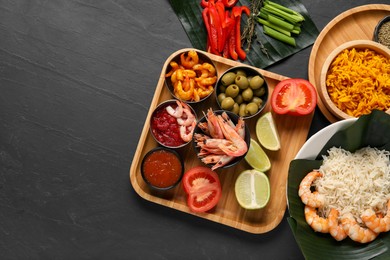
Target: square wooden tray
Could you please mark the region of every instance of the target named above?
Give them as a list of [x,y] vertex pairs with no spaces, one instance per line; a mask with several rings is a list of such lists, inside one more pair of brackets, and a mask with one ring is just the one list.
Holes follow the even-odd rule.
[[[257,210],[246,210],[240,207],[235,197],[234,190],[234,184],[239,173],[246,169],[251,169],[244,159],[235,166],[230,168],[217,170],[222,186],[222,196],[216,207],[207,213],[200,214],[192,213],[186,205],[186,195],[181,185],[172,190],[164,192],[156,192],[149,189],[142,179],[140,171],[141,161],[147,152],[158,145],[149,132],[151,114],[157,105],[163,101],[173,98],[164,83],[164,75],[170,59],[179,53],[191,49],[182,49],[172,54],[164,64],[156,89],[130,169],[130,182],[136,192],[144,199],[168,207],[248,232],[256,234],[264,233],[274,229],[282,220],[287,206],[286,187],[289,165],[306,140],[313,115],[295,117],[291,116],[273,114],[274,119],[280,136],[281,148],[278,152],[265,150],[271,161],[271,169],[266,173],[270,179],[271,193],[270,201],[265,208]],[[185,171],[203,163],[196,156],[193,146],[190,144],[178,150],[185,162]],[[222,75],[224,71],[232,67],[246,65],[241,63],[197,50],[209,56],[213,61],[217,68],[218,75]],[[199,119],[208,108],[217,109],[216,98],[214,93],[209,99],[193,106]],[[287,77],[254,67],[266,78],[271,94],[276,84]],[[267,106],[259,116],[246,120],[251,132],[251,137],[257,140],[255,133],[255,125],[258,118],[271,109],[269,102]]]

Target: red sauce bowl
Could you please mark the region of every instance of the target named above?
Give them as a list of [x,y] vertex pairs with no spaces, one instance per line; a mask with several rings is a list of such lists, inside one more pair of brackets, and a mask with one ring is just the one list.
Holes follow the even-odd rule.
[[142,161],[141,168],[141,173],[142,177],[149,187],[153,189],[162,191],[171,189],[175,187],[181,180],[184,173],[184,163],[182,159],[178,153],[174,150],[163,147],[156,147],[148,152],[144,157]]
[[[180,129],[181,125],[178,123],[178,119],[167,112],[166,109],[169,106],[176,109],[178,100],[171,99],[163,102],[158,105],[152,114],[150,120],[150,131],[155,140],[162,146],[169,148],[180,148],[185,146],[192,141],[192,136],[186,141],[181,138],[180,133]],[[192,114],[194,118],[194,125],[191,129],[191,126],[186,126],[186,133],[189,134],[190,130],[195,128],[197,117],[195,112],[193,108],[189,105],[184,103],[188,107]],[[183,118],[185,115],[183,112]]]

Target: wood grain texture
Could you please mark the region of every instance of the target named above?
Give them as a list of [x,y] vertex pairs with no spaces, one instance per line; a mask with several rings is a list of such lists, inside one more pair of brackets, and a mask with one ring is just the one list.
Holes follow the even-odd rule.
[[[330,22],[329,22],[321,32],[314,44],[310,56],[308,70],[309,81],[320,91],[320,78],[322,67],[330,53],[340,45],[351,40],[372,40],[375,27],[380,20],[385,16],[390,14],[390,5],[382,4],[369,4],[350,9],[337,16]],[[331,112],[326,106],[321,98],[318,98],[318,107],[327,119],[331,122],[335,122],[341,120]]]
[[[130,181],[135,191],[143,198],[155,203],[194,215],[248,232],[257,234],[267,232],[275,228],[281,221],[284,215],[287,203],[286,198],[286,186],[289,164],[306,140],[313,114],[302,117],[282,116],[273,114],[281,140],[282,148],[277,152],[266,151],[272,163],[271,170],[266,173],[270,179],[271,197],[267,206],[260,210],[246,210],[240,207],[236,200],[234,192],[234,183],[239,173],[251,167],[243,160],[235,166],[227,169],[218,169],[222,187],[222,197],[217,206],[212,211],[202,214],[195,214],[190,212],[186,204],[186,194],[180,185],[174,189],[167,192],[156,192],[149,189],[143,181],[140,172],[140,166],[143,156],[151,149],[158,145],[149,132],[150,118],[155,107],[164,100],[172,98],[164,83],[164,74],[170,59],[179,53],[190,49],[182,49],[172,54],[164,64],[148,114],[130,170]],[[198,159],[191,144],[178,150],[185,161],[185,171],[202,163]],[[234,66],[240,66],[244,64],[207,53],[214,62],[219,76],[227,69]],[[256,68],[265,77],[271,94],[276,84],[287,77]],[[214,94],[209,99],[200,104],[193,105],[199,117],[210,107],[217,109]],[[259,116],[246,120],[251,132],[252,138],[257,139],[255,133],[255,124],[258,117],[271,110],[269,102],[265,109]]]

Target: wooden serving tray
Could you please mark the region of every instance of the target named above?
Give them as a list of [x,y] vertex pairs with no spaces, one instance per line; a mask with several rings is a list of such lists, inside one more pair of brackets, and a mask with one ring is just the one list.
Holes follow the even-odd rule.
[[[158,104],[167,99],[173,99],[164,83],[164,75],[170,59],[179,53],[191,49],[182,49],[172,54],[164,64],[156,89],[132,163],[130,170],[130,182],[136,192],[143,198],[149,201],[219,223],[248,232],[257,234],[267,232],[275,228],[281,221],[284,215],[287,203],[286,194],[286,187],[289,165],[292,160],[306,140],[313,115],[298,117],[273,115],[281,140],[281,149],[276,152],[266,151],[271,161],[272,167],[267,173],[270,181],[271,193],[270,201],[265,208],[258,210],[246,210],[240,207],[235,197],[234,187],[235,181],[240,172],[251,167],[243,160],[233,167],[225,169],[217,169],[222,187],[222,196],[217,206],[209,212],[200,214],[192,213],[186,205],[186,195],[181,184],[169,191],[161,192],[155,192],[146,185],[141,177],[140,168],[143,157],[150,150],[158,145],[150,133],[150,118],[153,111]],[[193,145],[191,144],[178,150],[185,162],[185,171],[195,166],[204,164],[196,157]],[[219,76],[227,69],[234,66],[241,66],[245,64],[196,50],[209,56],[216,65]],[[200,104],[193,105],[199,119],[208,108],[217,109],[216,98],[214,94]],[[276,84],[287,77],[263,70],[254,67],[264,76],[268,84],[271,94]],[[257,140],[255,133],[255,124],[260,115],[271,110],[269,102],[262,113],[257,117],[246,120],[251,132],[251,137]]]
[[[320,82],[320,77],[323,64],[330,53],[339,46],[347,41],[356,40],[372,40],[375,27],[381,19],[390,14],[390,5],[380,4],[371,4],[350,9],[342,13],[336,17],[329,23],[325,27],[320,33],[313,46],[310,56],[308,70],[309,81],[316,87],[318,92],[321,87]],[[317,104],[320,110],[329,121],[333,123],[340,120],[331,113],[319,96]]]

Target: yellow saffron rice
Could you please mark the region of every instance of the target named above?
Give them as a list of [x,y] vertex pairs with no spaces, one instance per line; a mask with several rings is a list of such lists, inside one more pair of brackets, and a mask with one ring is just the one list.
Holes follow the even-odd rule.
[[381,54],[369,49],[357,49],[353,48],[342,51],[333,61],[327,74],[326,82],[328,93],[334,104],[341,110],[347,114],[354,117],[358,117],[365,114],[369,114],[374,109],[386,111],[390,108],[390,60]]

